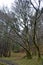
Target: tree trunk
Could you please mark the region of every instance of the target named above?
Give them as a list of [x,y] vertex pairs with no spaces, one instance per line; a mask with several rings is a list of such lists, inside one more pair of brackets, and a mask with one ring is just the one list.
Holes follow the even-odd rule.
[[38,45],[37,46],[35,39],[35,35],[33,38],[33,42],[38,52],[38,58],[42,57],[40,55],[40,51]]
[[33,42],[38,52],[38,56],[40,59],[40,51],[38,45],[37,46],[35,38],[36,34],[36,20],[34,26],[34,31]]
[[36,43],[36,39],[35,41],[36,37],[35,39],[36,33],[36,29],[37,17],[38,12],[36,12],[36,16],[34,25],[33,36],[33,42],[38,52],[38,58],[42,57],[40,55],[40,51],[38,45]]
[[26,48],[21,44],[16,41],[25,51],[26,52],[26,56],[28,59],[32,59],[32,56],[29,49],[27,51],[27,48]]
[[28,59],[32,59],[32,56],[30,52],[28,51],[26,51],[26,56]]
[[9,58],[11,55],[11,51],[9,51],[8,56]]

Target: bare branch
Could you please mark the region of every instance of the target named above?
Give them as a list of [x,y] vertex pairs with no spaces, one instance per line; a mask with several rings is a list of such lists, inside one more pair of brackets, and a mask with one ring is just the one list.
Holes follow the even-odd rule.
[[37,11],[37,9],[33,4],[31,1],[31,0],[30,1],[30,2],[34,9]]

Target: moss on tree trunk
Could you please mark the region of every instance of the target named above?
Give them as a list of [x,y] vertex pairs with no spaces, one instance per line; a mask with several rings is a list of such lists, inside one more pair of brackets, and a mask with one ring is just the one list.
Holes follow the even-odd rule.
[[26,51],[26,56],[28,59],[32,59],[32,56],[30,52],[28,51]]

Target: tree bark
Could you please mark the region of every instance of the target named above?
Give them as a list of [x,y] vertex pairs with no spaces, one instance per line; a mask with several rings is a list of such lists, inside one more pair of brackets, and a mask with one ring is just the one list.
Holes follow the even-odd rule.
[[36,21],[35,19],[34,30],[33,41],[34,44],[38,52],[38,58],[42,57],[40,55],[40,51],[38,45],[37,46],[35,38],[36,32]]
[[27,59],[32,59],[32,56],[30,52],[28,51],[26,51],[26,55]]

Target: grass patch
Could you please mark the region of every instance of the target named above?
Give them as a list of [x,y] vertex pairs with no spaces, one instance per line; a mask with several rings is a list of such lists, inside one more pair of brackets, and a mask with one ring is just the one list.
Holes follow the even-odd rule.
[[30,60],[29,61],[26,57],[25,59],[23,59],[16,61],[19,65],[43,65],[43,60],[38,61],[36,58],[34,58]]
[[0,59],[8,60],[12,60],[10,61],[15,62],[19,65],[43,65],[43,57],[42,55],[42,59],[38,60],[36,55],[36,58],[35,56],[30,60],[26,59],[28,58],[23,58],[25,55],[25,53],[12,53],[12,56],[10,57],[5,57],[7,58],[3,57]]
[[5,64],[0,62],[0,65],[7,65]]

